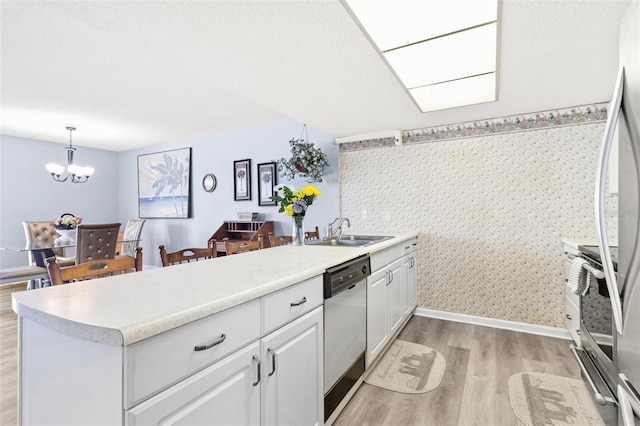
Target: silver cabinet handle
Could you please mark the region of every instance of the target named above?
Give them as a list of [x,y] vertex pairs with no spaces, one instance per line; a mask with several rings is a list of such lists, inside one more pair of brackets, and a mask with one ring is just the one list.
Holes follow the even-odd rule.
[[226,334],[223,333],[220,337],[210,343],[206,345],[201,345],[193,347],[195,351],[202,351],[207,350],[223,342],[226,338]]
[[386,277],[386,285],[388,285],[392,282],[391,281],[390,271],[386,271],[385,273]]
[[261,363],[260,359],[257,355],[253,355],[253,362],[256,362],[257,378],[257,379],[253,384],[254,387],[258,385],[260,383],[261,379],[260,373],[261,369]]
[[606,184],[606,173],[612,146],[615,128],[619,118],[623,95],[624,71],[622,67],[618,74],[613,97],[608,108],[608,117],[599,156],[596,178],[595,193],[595,216],[596,234],[603,265],[606,282],[610,297],[615,326],[619,334],[623,335],[622,309],[620,295],[610,253],[608,238],[606,231],[605,198]]
[[276,369],[276,355],[273,349],[272,348],[268,348],[267,350],[267,354],[271,354],[272,364],[272,371],[268,373],[268,376],[272,376],[275,373]]
[[390,275],[390,283],[393,282],[394,278],[393,270],[392,272],[391,270],[389,271]]
[[306,297],[303,297],[302,299],[296,302],[291,302],[290,305],[292,307],[299,306],[307,302],[307,301]]

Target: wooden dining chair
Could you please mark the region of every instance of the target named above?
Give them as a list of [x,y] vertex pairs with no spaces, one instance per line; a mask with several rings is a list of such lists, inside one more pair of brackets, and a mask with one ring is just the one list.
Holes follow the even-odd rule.
[[215,258],[217,255],[217,251],[214,243],[212,247],[204,248],[188,248],[169,253],[166,250],[164,244],[159,246],[160,255],[163,267],[184,263],[188,263],[203,260]]
[[80,223],[77,228],[76,243],[76,265],[92,260],[109,259],[114,259],[115,257],[119,229],[121,223],[89,224]]
[[270,246],[270,247],[274,247],[278,246],[287,245],[292,243],[293,239],[291,236],[284,235],[278,236],[274,236],[272,232],[268,232],[268,238]]
[[233,255],[256,250],[260,250],[264,248],[263,243],[263,238],[262,234],[257,234],[257,241],[251,241],[231,242],[228,238],[224,238],[225,248],[227,255]]
[[118,275],[142,270],[142,248],[137,246],[135,257],[123,257],[116,259],[102,259],[89,261],[73,266],[61,268],[54,257],[47,258],[47,269],[51,285],[59,285],[109,276]]
[[316,231],[307,231],[304,236],[305,240],[313,240],[320,239],[320,235],[318,227],[316,225],[315,230]]

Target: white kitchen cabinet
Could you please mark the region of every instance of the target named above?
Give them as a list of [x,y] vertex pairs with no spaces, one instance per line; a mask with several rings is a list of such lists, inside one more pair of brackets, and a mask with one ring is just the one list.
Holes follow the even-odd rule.
[[390,339],[390,330],[388,326],[387,313],[387,292],[388,270],[384,268],[371,274],[367,279],[367,339],[366,366],[369,366],[382,352]]
[[323,424],[323,308],[320,306],[298,319],[274,331],[263,338],[234,353],[127,411],[125,424],[133,426],[146,425],[319,425]]
[[408,321],[417,306],[417,242],[415,238],[403,244],[403,249],[406,254],[403,257],[403,276],[405,288],[404,299],[404,306],[403,319]]
[[366,363],[367,369],[386,350],[389,344],[397,335],[412,315],[417,305],[417,293],[416,258],[417,238],[409,240],[372,254],[371,259],[371,267],[372,273],[367,279],[367,340]]
[[400,330],[403,323],[405,283],[403,275],[402,250],[401,243],[386,249],[372,254],[371,259],[372,274],[367,278],[367,339],[366,366],[371,365],[380,354],[384,352],[388,344]]
[[144,425],[257,425],[260,421],[260,367],[259,356],[260,345],[257,341],[221,360],[146,401],[127,411],[125,415],[125,424],[133,426]]
[[403,272],[403,263],[402,259],[397,259],[388,266],[389,276],[388,274],[387,293],[388,327],[390,335],[394,335],[399,332],[404,320],[403,313],[404,315],[405,296],[406,286]]
[[581,347],[580,334],[580,323],[581,319],[580,306],[580,296],[568,289],[567,285],[571,269],[572,259],[580,254],[576,244],[572,242],[566,241],[564,243],[564,282],[563,280],[565,291],[565,325],[578,347]]
[[323,308],[319,306],[311,312],[265,336],[261,341],[262,377],[262,425],[320,425],[324,424],[323,395]]

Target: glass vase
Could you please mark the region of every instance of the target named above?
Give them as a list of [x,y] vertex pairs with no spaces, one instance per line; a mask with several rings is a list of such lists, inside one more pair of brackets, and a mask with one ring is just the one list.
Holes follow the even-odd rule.
[[293,245],[301,246],[304,245],[304,237],[303,224],[304,216],[292,216],[293,222],[292,241]]

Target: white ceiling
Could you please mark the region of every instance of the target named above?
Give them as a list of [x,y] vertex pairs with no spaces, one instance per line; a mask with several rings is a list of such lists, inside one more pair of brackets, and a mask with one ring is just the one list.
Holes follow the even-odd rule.
[[62,1],[0,0],[0,134],[67,143],[66,123],[77,125],[73,144],[119,151],[287,119],[297,120],[336,138],[394,129],[411,129],[607,101],[611,98],[617,67],[618,21],[630,1],[619,0],[506,0],[500,3],[499,19],[498,102],[422,114],[339,0],[295,1],[131,1]]

